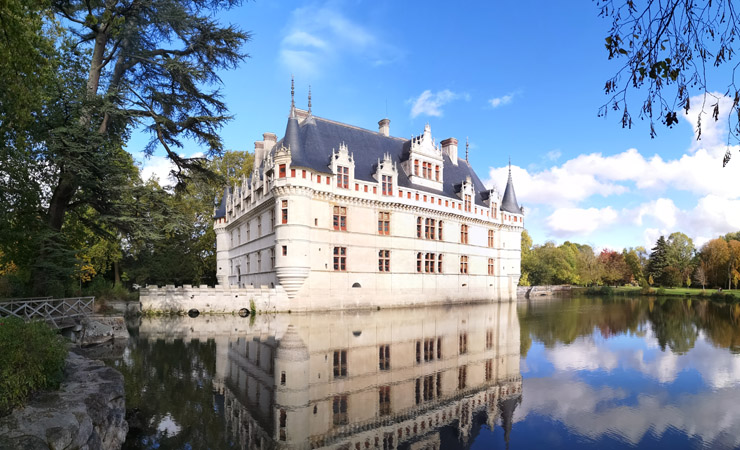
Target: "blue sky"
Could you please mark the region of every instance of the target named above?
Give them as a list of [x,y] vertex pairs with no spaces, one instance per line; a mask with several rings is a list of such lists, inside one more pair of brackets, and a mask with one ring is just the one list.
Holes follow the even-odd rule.
[[[283,135],[290,102],[290,75],[295,75],[297,107],[306,108],[309,84],[313,92],[313,114],[375,130],[379,119],[388,116],[392,135],[404,137],[420,134],[428,122],[437,141],[456,136],[463,156],[465,137],[470,139],[470,161],[480,177],[504,190],[509,156],[518,200],[526,207],[525,225],[536,243],[572,241],[616,249],[641,245],[651,248],[658,235],[682,230],[699,244],[720,234],[740,230],[740,201],[737,194],[740,177],[740,156],[722,170],[721,161],[727,134],[721,123],[704,120],[703,140],[696,142],[691,121],[680,114],[680,123],[671,130],[659,126],[657,138],[650,140],[647,123],[637,120],[632,130],[621,129],[619,113],[597,118],[599,107],[608,101],[602,90],[605,82],[621,65],[608,59],[604,44],[610,21],[599,18],[595,2],[559,2],[532,0],[513,2],[410,2],[374,1],[262,2],[250,2],[220,17],[254,34],[246,49],[250,56],[237,70],[222,73],[222,91],[234,119],[222,130],[226,149],[251,150],[264,131]],[[141,160],[145,176],[155,173],[164,178],[168,166],[161,155]],[[147,139],[136,133],[127,147],[136,156]],[[637,112],[642,97],[633,94],[631,110]],[[194,145],[182,149],[187,156],[203,151]],[[722,83],[709,89],[724,92]]]

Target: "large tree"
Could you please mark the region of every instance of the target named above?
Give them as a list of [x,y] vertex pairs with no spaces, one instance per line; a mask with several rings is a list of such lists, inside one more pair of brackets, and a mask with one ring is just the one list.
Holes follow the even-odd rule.
[[[38,294],[47,291],[49,281],[55,277],[48,269],[61,266],[59,257],[69,246],[62,232],[70,212],[96,210],[99,219],[114,228],[126,224],[122,220],[125,194],[118,183],[130,177],[129,160],[122,148],[133,128],[144,127],[153,136],[145,151],[150,154],[160,145],[175,165],[179,182],[202,169],[202,159],[185,158],[177,152],[189,139],[205,149],[206,156],[218,155],[223,150],[218,130],[230,118],[216,86],[220,82],[218,70],[232,68],[246,56],[241,49],[249,34],[230,26],[222,26],[214,18],[214,12],[238,5],[240,0],[57,0],[31,2],[22,7],[17,0],[1,5],[15,14],[2,14],[4,31],[27,34],[28,28],[44,31],[56,24],[54,46],[30,43],[43,56],[53,52],[40,67],[49,67],[53,76],[41,79],[42,88],[48,93],[29,114],[41,118],[44,125],[22,135],[4,134],[1,149],[14,163],[0,178],[9,185],[21,185],[26,178],[37,182],[40,201],[28,209],[40,210],[36,215],[16,209],[3,225],[19,220],[18,216],[37,217],[43,228],[43,239],[36,252],[34,280]],[[0,60],[0,73],[8,76],[4,83],[15,90],[34,71],[27,66],[11,67],[12,60]],[[24,169],[25,162],[38,169],[40,176]],[[18,106],[16,115],[21,118],[29,116]]]
[[684,280],[692,274],[693,270],[693,264],[695,249],[692,239],[683,233],[679,232],[673,232],[666,240],[667,245],[666,256],[667,265],[676,269],[680,274],[681,279]]
[[663,236],[660,236],[656,243],[655,247],[653,248],[648,261],[648,276],[652,278],[657,284],[663,284],[662,281],[664,269],[668,266],[667,254],[668,252],[668,246],[667,242]]
[[[736,141],[740,140],[740,91],[735,81],[735,64],[732,60],[740,48],[740,17],[735,0],[716,0],[712,1],[680,0],[641,1],[627,0],[596,0],[601,16],[612,20],[605,42],[609,58],[621,59],[625,64],[605,83],[605,93],[611,97],[601,110],[603,116],[612,109],[620,113],[623,127],[631,127],[635,109],[640,118],[649,120],[651,137],[655,135],[655,122],[660,121],[670,128],[678,121],[677,111],[682,109],[687,112],[692,106],[689,99],[697,95],[703,98],[696,125],[701,136],[702,120],[727,120],[730,124],[730,134]],[[639,106],[629,108],[630,91],[639,91],[644,98]],[[720,110],[720,98],[715,91],[732,99],[730,110]],[[730,155],[728,148],[722,165],[729,161]],[[714,84],[709,85],[709,77]]]

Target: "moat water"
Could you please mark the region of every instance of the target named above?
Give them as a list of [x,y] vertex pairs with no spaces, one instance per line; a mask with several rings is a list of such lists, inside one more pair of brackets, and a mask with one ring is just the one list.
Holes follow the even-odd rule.
[[343,313],[262,315],[252,318],[210,316],[138,319],[130,324],[131,337],[120,357],[109,362],[124,373],[130,430],[124,449],[210,449],[333,448],[338,449],[573,448],[740,448],[740,306],[714,303],[709,300],[581,297],[432,308]]

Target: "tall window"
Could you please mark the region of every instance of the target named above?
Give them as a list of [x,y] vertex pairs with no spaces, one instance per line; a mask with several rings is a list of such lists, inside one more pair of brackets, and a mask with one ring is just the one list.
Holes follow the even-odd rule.
[[414,160],[414,175],[419,175],[419,162],[418,160]]
[[347,350],[335,350],[333,353],[333,370],[334,378],[339,378],[347,376]]
[[493,375],[493,363],[492,359],[487,359],[485,365],[485,379],[486,381],[490,381],[492,379]]
[[488,275],[495,275],[494,259],[493,258],[489,258],[488,261]]
[[390,212],[378,212],[378,234],[383,235],[389,235],[390,221]]
[[279,438],[281,441],[285,441],[287,437],[286,431],[287,419],[287,414],[285,410],[281,408],[280,412],[279,425],[280,434]]
[[458,389],[461,390],[466,388],[467,372],[467,366],[460,366],[458,372]]
[[489,248],[493,248],[494,246],[494,230],[490,230],[489,228],[488,233],[488,246]]
[[425,272],[428,273],[434,273],[435,271],[435,254],[433,253],[426,253],[425,255],[424,264]]
[[338,396],[334,396],[333,401],[333,425],[337,426],[344,425],[348,424],[347,409],[347,395],[340,395]]
[[460,257],[460,273],[463,274],[467,274],[468,272],[468,256],[462,255]]
[[417,217],[417,238],[421,238],[422,236],[422,219],[421,217]]
[[240,245],[241,243],[241,227],[237,227],[236,231],[237,233],[237,245]]
[[279,177],[282,178],[286,177],[287,175],[286,170],[286,166],[285,164],[281,164],[280,166],[279,164]]
[[379,250],[379,272],[390,272],[390,250]]
[[333,224],[334,230],[347,231],[347,207],[335,206],[333,208]]
[[257,218],[257,228],[258,228],[257,232],[258,236],[256,237],[261,237],[262,235],[262,225],[261,216],[260,214]]
[[417,264],[416,269],[417,267],[417,272],[420,273],[422,272],[422,253],[420,252],[418,253],[417,254]]
[[251,256],[252,255],[248,254],[246,256],[246,273],[251,273]]
[[429,239],[433,240],[436,239],[436,220],[434,219],[426,218],[425,221],[425,231],[424,235],[425,239]]
[[468,350],[468,337],[467,333],[462,333],[460,334],[459,335],[459,354],[466,354]]
[[493,330],[489,329],[486,333],[486,349],[490,349],[493,348],[493,337],[494,335]]
[[257,266],[258,272],[261,272],[262,270],[261,261],[262,263],[261,255],[261,251],[258,251],[257,254]]
[[464,244],[468,244],[468,225],[462,224],[461,227],[461,231],[460,242]]
[[430,178],[430,169],[431,164],[427,162],[423,162],[422,172],[422,176],[425,178]]
[[439,273],[443,273],[443,255],[441,254],[439,254],[437,259],[438,261],[438,267],[437,272]]
[[274,232],[275,222],[275,211],[273,208],[271,211],[270,222],[271,230],[273,230]]
[[248,243],[251,239],[251,222],[249,221],[247,221],[246,226],[246,240]]
[[390,392],[391,386],[380,386],[379,389],[379,415],[383,416],[390,414],[391,410],[390,398]]
[[383,195],[388,195],[388,196],[392,195],[393,190],[392,177],[388,175],[382,175],[382,191]]
[[337,166],[337,187],[348,189],[349,187],[349,168],[342,166]]
[[440,169],[439,165],[435,165],[435,179],[436,181],[440,181]]
[[275,267],[275,252],[274,248],[271,248],[270,250],[271,268],[274,269]]
[[424,342],[424,360],[425,362],[429,362],[434,360],[434,349],[435,339],[431,338],[432,339],[425,339]]
[[438,230],[437,237],[439,241],[443,240],[443,222],[441,219],[438,224]]
[[390,370],[390,349],[389,345],[385,344],[379,346],[379,370]]
[[346,271],[346,247],[334,247],[333,254],[333,261],[334,267],[333,265],[335,271]]
[[465,195],[464,198],[464,207],[466,212],[470,212],[471,210],[471,202],[472,204],[471,196],[469,195]]
[[288,201],[286,200],[282,200],[281,204],[282,208],[281,223],[283,224],[287,224],[288,220]]

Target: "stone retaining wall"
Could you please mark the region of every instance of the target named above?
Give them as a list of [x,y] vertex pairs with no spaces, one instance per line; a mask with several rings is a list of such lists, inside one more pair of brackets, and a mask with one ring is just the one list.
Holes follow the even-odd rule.
[[26,407],[15,411],[8,416],[0,418],[0,448],[5,450],[26,449],[78,449],[97,450],[120,449],[128,431],[128,425],[125,419],[125,406],[124,381],[121,373],[97,360],[91,360],[70,352],[65,364],[65,380],[58,391],[43,393],[35,396]]
[[161,288],[156,286],[149,286],[140,289],[140,300],[142,312],[186,312],[193,308],[202,313],[235,313],[244,308],[250,310],[250,300],[254,301],[257,310],[266,312],[277,311],[286,311],[290,309],[288,296],[282,286],[271,288],[264,286],[257,288],[251,287],[243,288],[218,286],[210,287],[205,285],[197,286],[186,285],[178,287],[168,285]]

